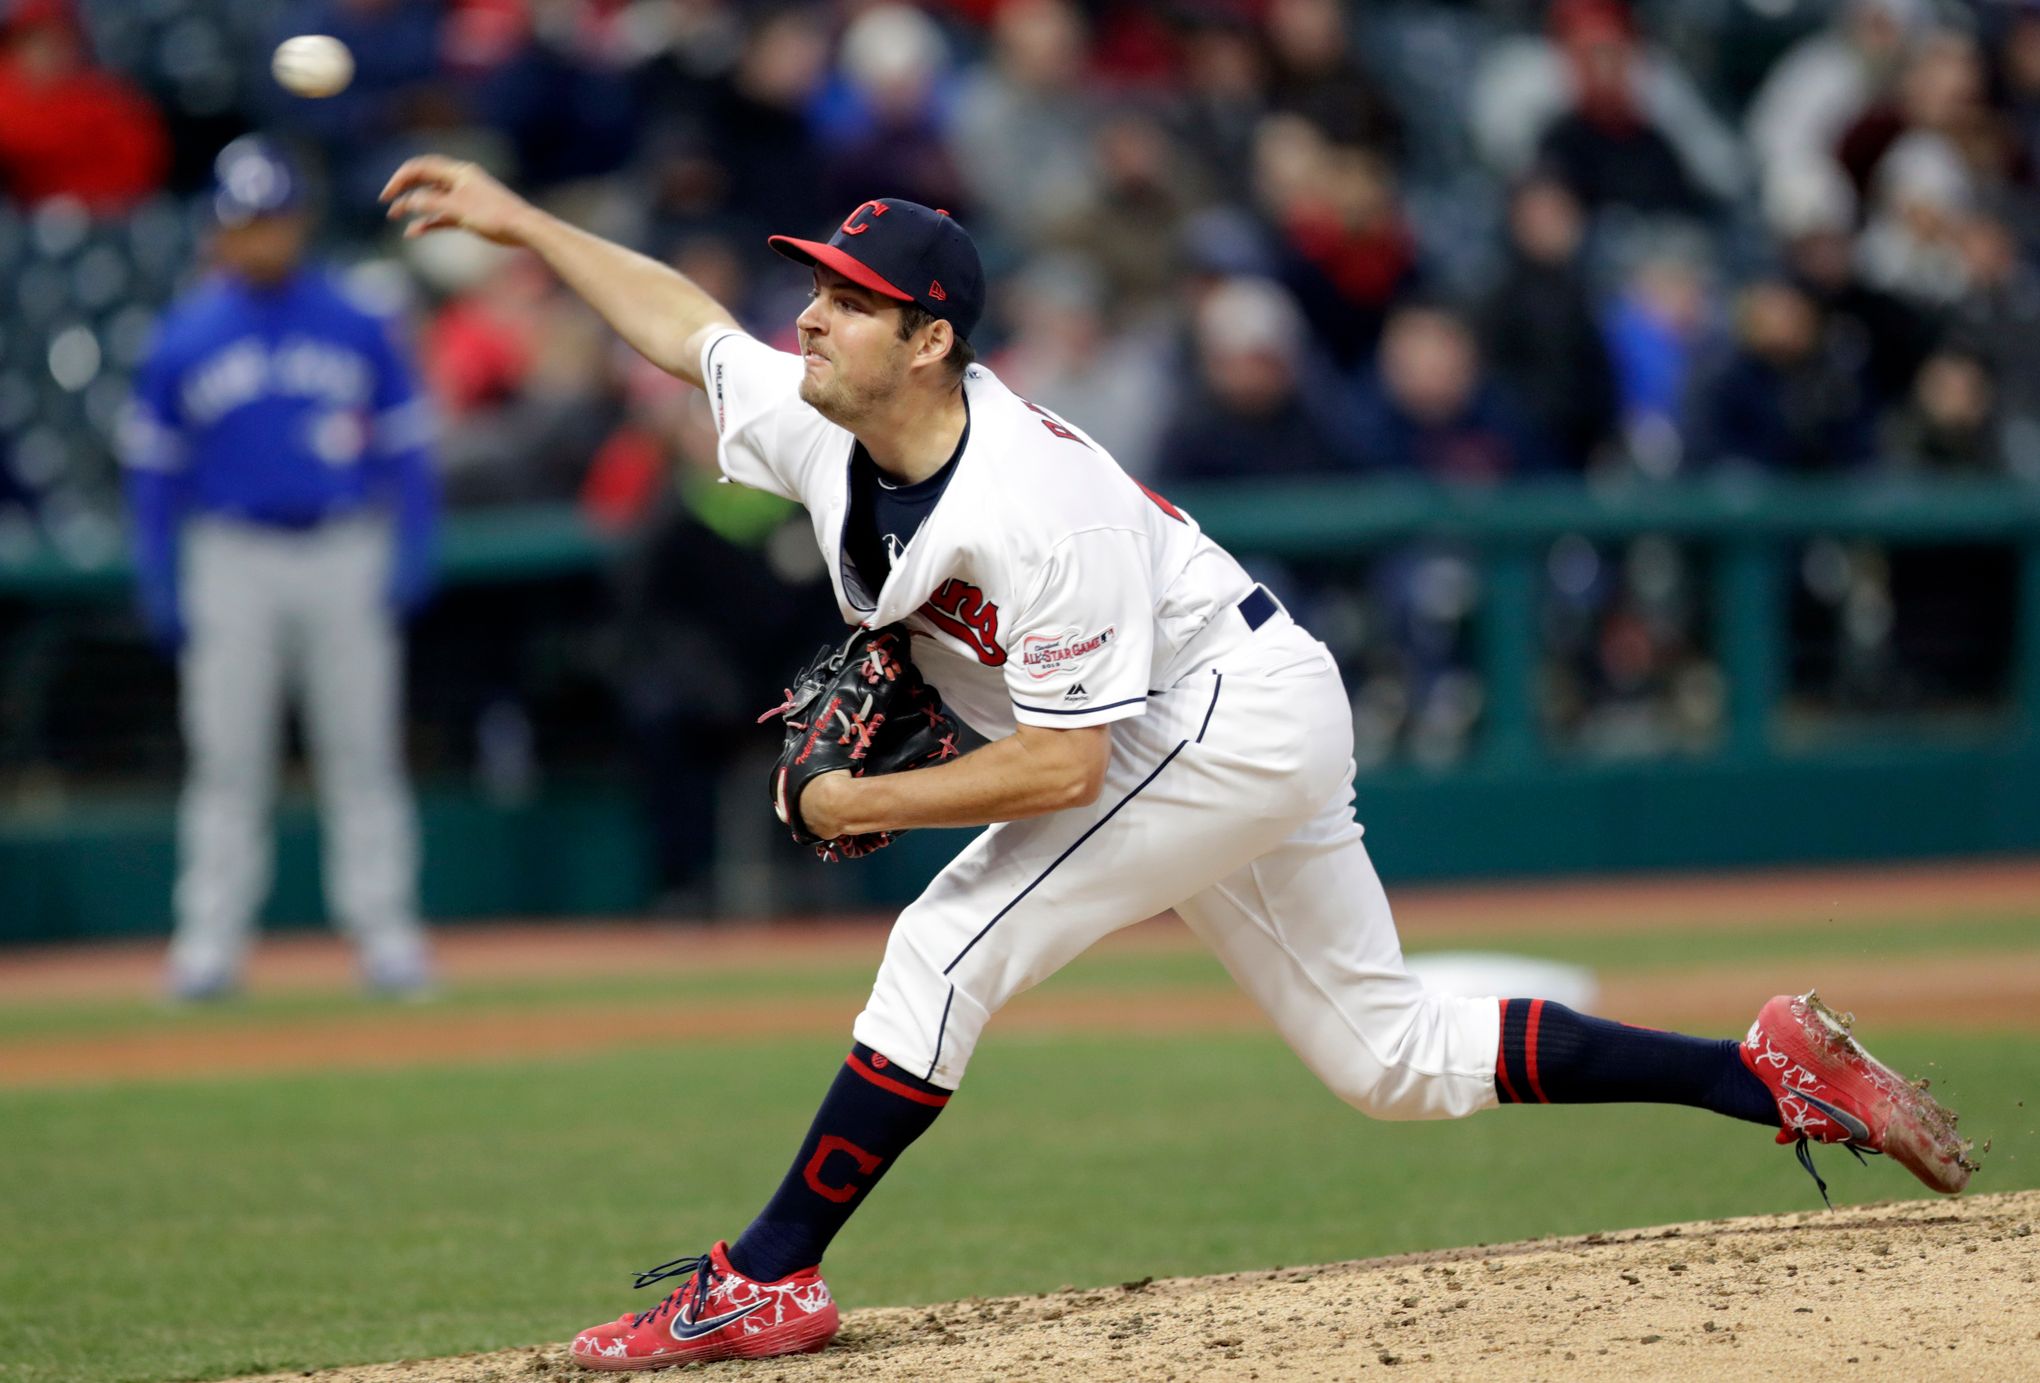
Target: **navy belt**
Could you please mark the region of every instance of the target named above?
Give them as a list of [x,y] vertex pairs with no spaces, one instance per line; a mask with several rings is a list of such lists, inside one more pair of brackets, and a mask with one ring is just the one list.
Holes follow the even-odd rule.
[[1235,606],[1251,631],[1257,630],[1276,614],[1280,608],[1277,602],[1264,586],[1257,585]]

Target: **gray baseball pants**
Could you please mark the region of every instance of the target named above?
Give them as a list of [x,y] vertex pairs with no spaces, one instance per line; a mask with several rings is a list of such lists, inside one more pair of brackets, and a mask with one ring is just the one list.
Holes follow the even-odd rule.
[[393,546],[388,523],[378,518],[342,519],[302,533],[207,518],[191,521],[185,532],[182,601],[189,637],[182,659],[182,720],[189,765],[180,812],[180,864],[174,899],[176,926],[170,953],[171,983],[187,987],[236,976],[274,870],[271,821],[286,696],[300,708],[318,794],[323,842],[323,876],[329,916],[357,945],[370,982],[394,983],[424,971],[426,944],[416,908],[417,826],[403,764],[401,729],[402,637],[385,598]]

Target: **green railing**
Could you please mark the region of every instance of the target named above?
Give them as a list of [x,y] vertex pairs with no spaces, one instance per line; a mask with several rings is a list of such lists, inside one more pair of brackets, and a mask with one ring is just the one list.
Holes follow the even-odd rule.
[[1840,480],[1786,480],[1743,473],[1680,486],[1634,484],[1600,487],[1558,482],[1472,492],[1399,485],[1303,485],[1217,490],[1185,500],[1216,537],[1240,549],[1304,558],[1371,549],[1418,536],[1460,540],[1478,552],[1483,568],[1481,662],[1489,699],[1484,754],[1518,762],[1541,753],[1535,701],[1537,569],[1542,553],[1563,535],[1615,541],[1650,534],[1697,542],[1709,548],[1717,617],[1714,639],[1729,690],[1728,752],[1763,755],[1775,746],[1775,714],[1785,683],[1787,570],[1795,542],[1813,535],[1875,539],[1891,543],[2012,543],[2020,552],[2015,695],[2021,724],[2029,735],[2040,723],[2040,488],[2004,482],[1938,481],[1899,476]]
[[[1784,686],[1786,568],[1796,542],[1812,535],[1871,538],[1893,543],[2010,543],[2020,550],[2015,693],[2019,723],[2029,734],[2040,725],[2040,488],[2007,482],[1930,480],[1903,476],[1798,481],[1742,473],[1682,485],[1539,483],[1499,489],[1457,490],[1397,482],[1345,481],[1183,487],[1172,494],[1216,539],[1239,551],[1302,559],[1361,554],[1420,537],[1461,541],[1475,554],[1482,570],[1480,667],[1488,699],[1479,756],[1486,761],[1528,763],[1543,754],[1536,701],[1538,569],[1548,546],[1566,534],[1610,542],[1650,534],[1698,543],[1709,552],[1716,623],[1712,639],[1729,688],[1727,752],[1759,756],[1774,748],[1776,711]],[[448,584],[490,584],[539,579],[596,567],[619,541],[596,533],[571,509],[540,508],[459,516],[449,523],[442,562]],[[65,601],[125,598],[130,578],[124,559],[82,567],[45,548],[23,561],[0,565],[0,598]]]

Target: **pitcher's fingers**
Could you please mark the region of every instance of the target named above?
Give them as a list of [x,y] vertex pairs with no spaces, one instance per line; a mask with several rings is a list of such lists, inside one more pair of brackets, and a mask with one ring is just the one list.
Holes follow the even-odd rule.
[[419,187],[404,192],[391,203],[386,214],[389,219],[401,219],[405,217],[431,217],[443,215],[445,210],[445,194],[439,190],[426,187]]
[[408,159],[395,170],[383,189],[380,199],[386,201],[396,194],[409,188],[431,184],[445,185],[451,183],[455,171],[461,162],[442,155],[421,155]]
[[458,228],[458,222],[442,216],[435,216],[427,218],[415,220],[406,225],[403,232],[403,239],[414,239],[438,230]]

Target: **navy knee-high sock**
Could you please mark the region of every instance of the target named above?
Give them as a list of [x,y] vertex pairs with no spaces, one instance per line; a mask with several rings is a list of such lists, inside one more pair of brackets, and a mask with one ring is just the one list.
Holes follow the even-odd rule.
[[1779,1123],[1777,1104],[1764,1084],[1741,1063],[1737,1041],[1706,1039],[1636,1027],[1577,1013],[1557,1003],[1539,999],[1502,1000],[1502,1035],[1495,1073],[1497,1093],[1503,1103],[1655,1102],[1688,1105],[1776,1128]]
[[952,1093],[908,1074],[862,1043],[855,1045],[825,1097],[798,1154],[772,1199],[729,1249],[730,1265],[754,1280],[770,1282],[819,1263],[830,1242],[901,1153],[932,1124]]

